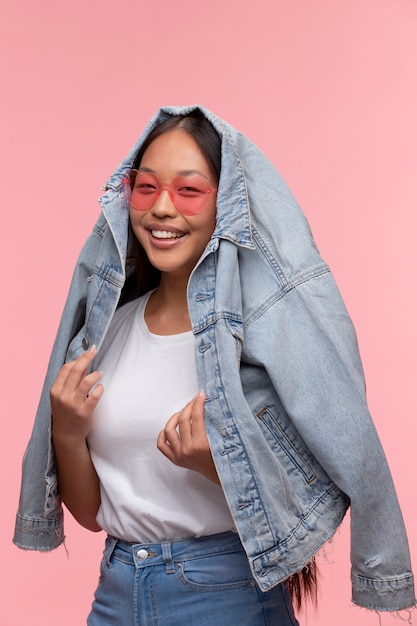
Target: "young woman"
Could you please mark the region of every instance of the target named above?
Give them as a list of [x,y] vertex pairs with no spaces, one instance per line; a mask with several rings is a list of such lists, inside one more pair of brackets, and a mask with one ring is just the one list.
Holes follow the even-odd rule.
[[[203,108],[162,108],[106,185],[102,214],[81,255],[56,340],[33,435],[27,450],[15,538],[17,546],[50,550],[63,540],[61,500],[85,528],[108,533],[99,583],[88,624],[194,624],[297,624],[288,590],[297,598],[315,587],[314,555],[335,531],[351,504],[353,601],[374,610],[398,610],[415,604],[406,536],[389,470],[366,405],[364,384],[354,331],[328,268],[318,254],[307,223],[275,169],[251,142]],[[52,447],[49,416],[52,410]]]

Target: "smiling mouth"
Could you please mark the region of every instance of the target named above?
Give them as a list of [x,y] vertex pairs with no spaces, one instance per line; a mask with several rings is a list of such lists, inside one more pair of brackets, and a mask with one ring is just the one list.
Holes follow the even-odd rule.
[[184,233],[175,233],[171,231],[157,230],[151,230],[151,232],[152,236],[158,239],[177,239],[182,237],[186,234]]

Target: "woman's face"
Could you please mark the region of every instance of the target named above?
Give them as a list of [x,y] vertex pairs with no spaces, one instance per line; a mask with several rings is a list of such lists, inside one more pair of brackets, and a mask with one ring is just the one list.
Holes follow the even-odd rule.
[[[208,193],[203,209],[199,213],[189,216],[183,214],[175,206],[167,190],[163,190],[148,210],[137,210],[131,204],[130,211],[131,225],[134,233],[144,249],[151,263],[162,272],[186,280],[203,252],[215,228],[216,216],[216,193]],[[156,175],[162,185],[171,183],[177,176],[201,176],[208,181],[211,187],[216,187],[217,183],[198,145],[191,135],[181,129],[172,129],[154,140],[144,153],[139,169]]]

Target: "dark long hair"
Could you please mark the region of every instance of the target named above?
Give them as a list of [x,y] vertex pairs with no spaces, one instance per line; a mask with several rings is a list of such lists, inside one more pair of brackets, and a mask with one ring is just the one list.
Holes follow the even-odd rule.
[[[198,145],[217,182],[219,181],[221,165],[221,140],[213,126],[199,110],[195,110],[186,115],[170,117],[152,130],[145,140],[137,154],[132,165],[133,169],[139,169],[144,153],[153,141],[170,130],[180,129],[191,135]],[[136,269],[137,285],[138,291],[137,295],[141,295],[157,287],[160,281],[160,271],[151,264],[141,245],[130,228],[130,234],[133,241],[134,258]]]
[[318,569],[315,557],[300,571],[292,575],[287,581],[288,586],[292,599],[298,610],[300,609],[304,601],[308,599],[315,605],[317,605],[318,581]]
[[[217,132],[201,111],[195,110],[186,115],[180,116],[172,116],[154,128],[146,138],[135,158],[132,166],[133,170],[139,168],[144,154],[153,141],[168,131],[175,129],[181,129],[191,135],[198,145],[217,182],[219,181],[221,166],[221,141]],[[128,299],[142,295],[157,287],[160,281],[160,271],[151,264],[144,250],[130,228],[130,235],[133,241],[135,271],[130,280],[136,275],[136,284]],[[299,610],[304,600],[309,599],[316,605],[317,599],[317,566],[314,558],[301,571],[294,574],[286,581],[293,600]]]

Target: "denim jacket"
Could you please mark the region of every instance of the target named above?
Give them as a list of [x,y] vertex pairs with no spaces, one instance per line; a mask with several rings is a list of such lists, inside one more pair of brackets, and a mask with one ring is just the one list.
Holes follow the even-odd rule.
[[[195,339],[198,382],[206,394],[205,418],[208,436],[222,487],[259,588],[265,591],[304,567],[335,532],[350,505],[353,602],[375,610],[397,610],[414,605],[415,599],[406,533],[387,462],[367,408],[364,379],[354,330],[330,271],[319,254],[304,216],[272,163],[247,138],[205,109],[201,109],[222,137],[222,165],[217,200],[217,224],[212,237],[188,281],[188,304]],[[142,142],[153,127],[171,115],[183,114],[197,107],[164,107],[154,116],[131,151],[107,182],[100,203],[103,210],[79,257],[53,349],[32,435],[23,460],[23,479],[14,542],[23,549],[51,550],[63,542],[63,514],[58,492],[54,455],[51,443],[49,389],[63,363],[79,356],[94,343],[99,349],[125,285],[128,242],[128,203],[121,183]]]

